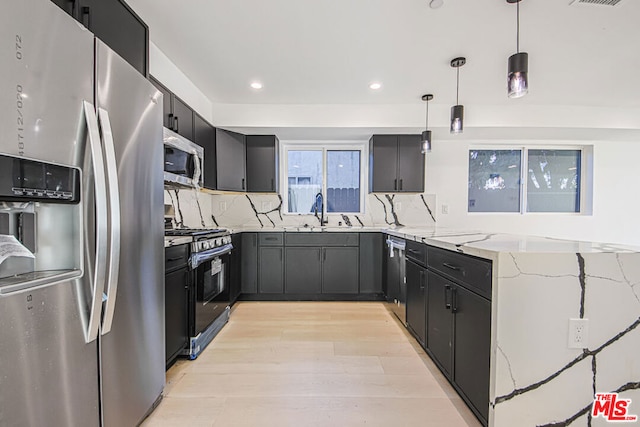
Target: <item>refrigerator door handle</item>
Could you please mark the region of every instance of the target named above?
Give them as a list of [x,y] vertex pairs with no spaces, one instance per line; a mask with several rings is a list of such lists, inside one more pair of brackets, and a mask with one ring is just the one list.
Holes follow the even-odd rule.
[[87,343],[94,341],[98,335],[102,310],[102,302],[106,273],[107,250],[108,242],[107,195],[106,180],[104,168],[104,161],[101,148],[99,128],[94,106],[87,101],[83,101],[83,110],[88,132],[88,139],[94,176],[95,198],[95,228],[96,234],[95,251],[95,264],[93,282],[93,292],[89,319],[85,335],[85,339]]
[[106,166],[106,174],[108,186],[109,236],[110,241],[106,284],[106,301],[101,334],[104,335],[110,332],[113,320],[116,301],[119,271],[120,247],[120,234],[121,230],[120,217],[120,201],[115,153],[112,129],[108,112],[102,108],[98,108],[98,113],[99,123],[103,138],[103,143]]

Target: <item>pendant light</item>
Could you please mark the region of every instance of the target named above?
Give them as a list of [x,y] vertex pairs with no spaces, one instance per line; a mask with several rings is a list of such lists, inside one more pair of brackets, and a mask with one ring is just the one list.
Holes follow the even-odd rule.
[[431,152],[431,132],[428,128],[428,109],[429,101],[433,99],[433,94],[426,94],[422,96],[422,100],[426,102],[426,112],[425,131],[422,132],[422,136],[421,141],[422,146],[421,150],[422,154],[427,154],[425,153]]
[[456,104],[451,109],[451,116],[450,133],[454,134],[463,133],[463,126],[464,106],[459,104],[459,71],[460,67],[466,63],[466,58],[462,57],[458,57],[451,60],[450,66],[456,68],[457,73],[456,86]]
[[516,3],[517,7],[517,35],[516,42],[517,52],[509,57],[508,64],[508,98],[518,98],[528,94],[528,53],[519,51],[519,4],[521,0],[507,0],[507,3]]

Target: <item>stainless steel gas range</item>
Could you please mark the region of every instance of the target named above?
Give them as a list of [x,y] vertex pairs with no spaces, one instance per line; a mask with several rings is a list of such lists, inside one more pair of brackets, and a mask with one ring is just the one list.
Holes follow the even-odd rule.
[[229,280],[229,265],[230,255],[233,248],[230,233],[224,229],[169,229],[164,231],[166,237],[191,237],[189,265],[191,276],[189,287],[188,308],[188,319],[189,344],[182,354],[194,360],[228,321],[230,309]]

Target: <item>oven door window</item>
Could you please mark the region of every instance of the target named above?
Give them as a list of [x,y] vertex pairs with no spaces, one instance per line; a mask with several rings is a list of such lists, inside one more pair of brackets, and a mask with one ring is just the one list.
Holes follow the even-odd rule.
[[222,293],[224,291],[225,281],[225,269],[221,258],[217,257],[210,261],[205,262],[198,267],[198,273],[199,279],[197,289],[198,302],[202,304],[206,304]]

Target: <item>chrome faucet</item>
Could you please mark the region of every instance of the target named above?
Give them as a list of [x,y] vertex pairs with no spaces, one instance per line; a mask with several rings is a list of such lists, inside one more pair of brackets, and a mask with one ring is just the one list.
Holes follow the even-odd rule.
[[[320,192],[315,195],[314,210],[315,217],[319,219],[320,225],[321,226],[322,226],[328,223],[328,220],[325,220],[324,215],[324,202],[322,192]],[[318,217],[318,198],[320,198],[320,217]]]

